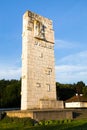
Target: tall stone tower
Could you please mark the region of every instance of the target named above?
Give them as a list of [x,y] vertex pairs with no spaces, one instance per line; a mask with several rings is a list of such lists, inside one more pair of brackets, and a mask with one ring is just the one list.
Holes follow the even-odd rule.
[[53,102],[55,102],[56,106],[59,107],[56,102],[56,92],[55,79],[55,75],[54,62],[55,64],[54,55],[54,33],[52,23],[52,21],[48,19],[36,14],[29,11],[27,11],[23,16],[23,24],[22,43],[22,86],[21,93],[22,91],[21,102],[21,110],[44,108],[50,108],[54,107]]

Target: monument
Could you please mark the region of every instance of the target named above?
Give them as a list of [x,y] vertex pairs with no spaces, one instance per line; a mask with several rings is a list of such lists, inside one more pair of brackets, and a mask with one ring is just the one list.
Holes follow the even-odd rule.
[[36,109],[48,109],[63,108],[63,102],[61,101],[57,101],[56,99],[56,95],[55,76],[55,68],[54,49],[54,32],[53,28],[52,21],[47,18],[41,16],[34,13],[30,11],[27,11],[23,16],[23,24],[22,43],[22,80],[21,99],[21,110]]
[[21,110],[9,111],[7,112],[7,116],[12,117],[18,117],[20,118],[29,117],[37,121],[44,120],[72,119],[73,118],[73,114],[72,111],[71,111],[64,109],[63,101],[57,101],[56,96],[55,74],[55,69],[54,50],[54,33],[53,28],[52,21],[48,19],[29,11],[27,11],[23,16],[23,21],[22,48],[22,79],[21,98]]

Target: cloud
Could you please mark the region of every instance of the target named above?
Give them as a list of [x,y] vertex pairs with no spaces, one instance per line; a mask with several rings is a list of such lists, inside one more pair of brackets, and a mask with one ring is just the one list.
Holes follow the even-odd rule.
[[87,59],[86,61],[87,57],[87,51],[83,51],[78,53],[67,55],[69,56],[64,57],[59,60],[59,64],[71,64],[74,65],[72,64],[77,65],[86,65],[87,63]]
[[80,81],[82,81],[86,83],[87,85],[87,66],[81,66],[67,65],[60,65],[62,66],[57,66],[55,67],[56,73],[56,81],[63,83],[74,83]]
[[56,81],[63,83],[72,83],[80,81],[82,81],[87,84],[87,59],[86,61],[87,57],[87,51],[83,51],[75,54],[69,55],[65,57],[64,57],[61,59],[59,61],[55,68],[56,72]]
[[20,79],[21,75],[21,68],[19,67],[20,68],[14,67],[9,67],[3,66],[5,67],[0,67],[0,79]]
[[56,38],[55,43],[55,49],[67,49],[76,48],[78,46],[78,42],[73,42],[61,40],[57,40]]

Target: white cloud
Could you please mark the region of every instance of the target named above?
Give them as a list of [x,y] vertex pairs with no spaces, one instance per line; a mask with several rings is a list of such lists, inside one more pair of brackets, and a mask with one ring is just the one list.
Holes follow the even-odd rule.
[[4,66],[5,67],[0,67],[0,79],[20,79],[21,75],[21,68],[8,67]]
[[61,65],[55,67],[56,73],[56,81],[63,83],[74,83],[79,81],[83,81],[83,82],[87,83],[87,66],[83,66],[77,65],[78,66],[74,65],[62,65],[60,66]]
[[86,61],[87,57],[87,51],[82,51],[84,52],[81,52],[74,54],[64,57],[61,59],[60,60],[58,64],[57,64],[55,68],[56,70],[56,81],[63,83],[72,83],[76,82],[81,81],[85,82],[87,85],[87,59]]
[[62,58],[62,59],[59,60],[59,64],[71,64],[74,65],[72,64],[76,65],[74,64],[79,65],[86,65],[87,63],[87,59],[86,61],[87,57],[87,51],[82,51],[84,52],[81,52],[73,54],[67,56]]
[[56,38],[55,43],[55,49],[69,49],[74,48],[78,46],[78,43],[76,42],[65,41],[63,40],[57,40]]

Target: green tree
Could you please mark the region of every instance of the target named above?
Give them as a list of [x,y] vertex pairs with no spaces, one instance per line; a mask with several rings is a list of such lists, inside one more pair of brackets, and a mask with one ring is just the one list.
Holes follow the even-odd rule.
[[78,83],[77,81],[76,87],[76,91],[78,94],[82,94],[83,92],[83,88],[85,87],[85,83],[83,81],[79,81]]
[[63,100],[64,101],[71,97],[75,95],[75,90],[72,84],[61,84],[57,82],[56,84],[57,98],[59,100]]
[[20,101],[21,97],[20,93],[21,89],[21,81],[19,80],[14,80],[8,81],[4,80],[2,84],[2,81],[0,81],[1,85],[0,83],[0,105],[1,109],[3,107],[11,107],[9,108],[14,107],[20,107]]

